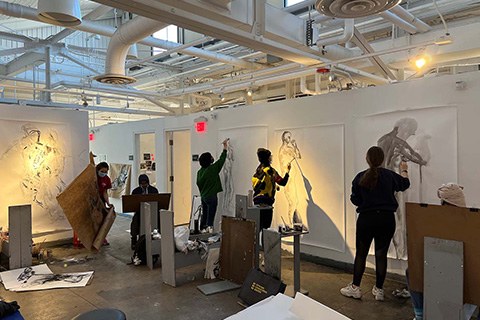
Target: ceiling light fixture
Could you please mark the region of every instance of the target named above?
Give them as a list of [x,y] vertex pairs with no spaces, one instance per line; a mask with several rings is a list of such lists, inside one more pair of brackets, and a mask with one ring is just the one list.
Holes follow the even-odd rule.
[[252,89],[248,89],[247,92],[247,94],[250,98],[253,94],[253,90]]

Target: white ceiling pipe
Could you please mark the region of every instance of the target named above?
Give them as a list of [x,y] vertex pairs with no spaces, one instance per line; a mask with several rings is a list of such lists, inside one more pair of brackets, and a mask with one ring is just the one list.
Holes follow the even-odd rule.
[[308,89],[306,80],[306,76],[304,76],[300,77],[300,91],[304,94],[313,95],[317,95],[322,94],[321,90],[319,90],[320,85],[316,82],[320,81],[315,73],[315,90],[312,90]]
[[119,27],[110,40],[107,51],[107,55],[105,63],[105,74],[95,77],[95,80],[103,83],[116,84],[126,84],[136,82],[136,79],[125,75],[125,64],[128,50],[132,45],[157,31],[162,29],[168,26],[168,24],[140,16],[138,16]]
[[293,12],[307,7],[315,4],[315,0],[306,0],[290,6],[284,8],[281,10],[288,12]]
[[397,5],[397,6],[390,10],[390,11],[406,21],[420,30],[420,31],[425,32],[429,31],[431,28],[430,26],[421,20],[416,18],[415,16],[405,9],[399,5]]
[[351,40],[353,36],[354,32],[354,19],[345,19],[344,22],[344,30],[343,34],[340,35],[327,38],[319,38],[316,43],[317,47],[320,48],[324,46],[330,45],[334,44],[345,43]]
[[[226,55],[193,47],[180,50],[181,53],[209,60],[237,66],[237,67],[251,69],[257,69],[262,68],[262,64],[247,61]],[[36,15],[36,10],[31,8],[3,1],[0,1],[0,13],[8,16],[26,19],[41,22]],[[86,20],[83,20],[81,25],[67,27],[77,30],[101,35],[111,37],[117,29],[114,27]],[[150,36],[138,42],[148,46],[156,47],[168,50],[181,45],[176,43],[154,38]]]
[[400,18],[396,15],[388,11],[386,11],[378,14],[384,19],[391,22],[392,23],[397,26],[411,34],[416,34],[419,30],[414,26],[404,20]]

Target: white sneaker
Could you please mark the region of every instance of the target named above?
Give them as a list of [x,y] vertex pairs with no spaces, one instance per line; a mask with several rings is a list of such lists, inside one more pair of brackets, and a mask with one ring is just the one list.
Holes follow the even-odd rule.
[[372,289],[372,293],[375,297],[375,300],[380,301],[384,301],[384,291],[383,289],[379,289],[374,285]]
[[208,233],[208,227],[206,228],[201,230],[200,232],[201,234],[205,234]]
[[341,294],[347,297],[351,297],[356,299],[360,299],[362,295],[361,288],[359,287],[354,287],[354,286],[351,282],[349,285],[344,288],[343,288],[340,290]]
[[207,229],[207,233],[212,234],[214,233],[214,230],[212,226],[208,226]]

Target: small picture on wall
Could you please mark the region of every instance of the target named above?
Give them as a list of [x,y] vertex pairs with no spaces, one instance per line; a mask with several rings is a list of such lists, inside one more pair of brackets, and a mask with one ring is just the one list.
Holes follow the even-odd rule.
[[146,162],[146,160],[151,160],[151,156],[150,153],[144,153],[143,158]]

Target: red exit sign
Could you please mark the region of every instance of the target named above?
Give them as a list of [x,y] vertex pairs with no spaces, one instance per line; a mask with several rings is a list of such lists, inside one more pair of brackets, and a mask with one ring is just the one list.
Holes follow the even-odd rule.
[[205,132],[206,128],[206,122],[204,121],[202,122],[198,122],[195,124],[196,132],[201,133],[201,132]]

